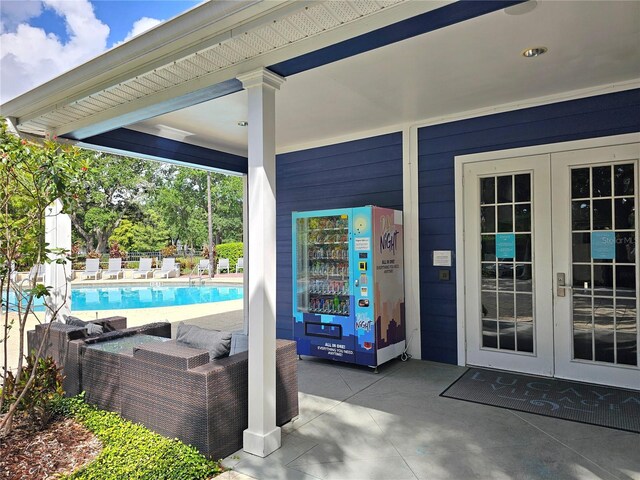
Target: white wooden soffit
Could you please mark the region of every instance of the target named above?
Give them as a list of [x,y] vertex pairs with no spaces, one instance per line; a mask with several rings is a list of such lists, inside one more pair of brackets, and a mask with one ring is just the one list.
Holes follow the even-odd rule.
[[[353,0],[293,1],[269,0],[236,2],[208,2],[186,13],[7,103],[2,109],[2,115],[14,118],[18,128],[25,133],[61,135],[72,134],[76,139],[91,136],[186,106],[180,102],[172,105],[171,101],[235,78],[240,74],[287,60],[443,6],[451,1],[379,0]],[[193,103],[205,101],[198,97]]]

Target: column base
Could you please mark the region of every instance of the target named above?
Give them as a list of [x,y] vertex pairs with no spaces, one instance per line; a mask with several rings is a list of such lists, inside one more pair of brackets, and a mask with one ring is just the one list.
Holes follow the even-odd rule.
[[266,434],[261,434],[253,432],[248,429],[243,432],[243,450],[248,453],[264,458],[281,447],[281,428],[277,427]]

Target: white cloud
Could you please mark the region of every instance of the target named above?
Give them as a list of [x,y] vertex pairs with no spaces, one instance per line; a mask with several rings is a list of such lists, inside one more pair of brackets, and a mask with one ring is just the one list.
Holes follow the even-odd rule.
[[[43,0],[44,8],[51,8],[64,19],[69,38],[65,44],[56,35],[48,34],[41,28],[35,28],[25,23],[20,23],[14,31],[0,34],[0,102],[4,102],[41,84],[68,70],[73,68],[105,51],[110,30],[108,26],[96,18],[92,5],[88,0]],[[24,20],[30,18],[26,12],[21,15]],[[10,18],[19,18],[18,14]]]
[[158,19],[147,17],[143,17],[133,23],[132,29],[123,40],[114,44],[114,47],[118,46],[130,40],[134,37],[147,31],[164,21]]
[[39,0],[2,0],[0,3],[0,33],[8,31],[13,31],[19,24],[28,20],[39,16],[42,11],[42,2]]

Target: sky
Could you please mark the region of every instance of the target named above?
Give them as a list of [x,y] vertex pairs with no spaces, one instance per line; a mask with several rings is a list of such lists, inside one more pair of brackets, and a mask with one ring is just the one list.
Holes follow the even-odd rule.
[[145,31],[199,4],[202,0],[18,0],[0,0],[0,104],[5,102],[87,61]]

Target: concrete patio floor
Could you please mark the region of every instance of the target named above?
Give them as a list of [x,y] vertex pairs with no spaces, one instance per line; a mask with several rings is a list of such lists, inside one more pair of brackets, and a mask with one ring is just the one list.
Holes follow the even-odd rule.
[[378,375],[367,369],[306,357],[299,362],[300,416],[283,428],[282,448],[264,459],[239,451],[224,460],[224,465],[234,469],[219,478],[237,480],[250,478],[270,480],[281,479],[397,480],[404,479],[580,479],[640,479],[640,435],[440,397],[440,393],[466,369],[461,367],[417,360],[393,361],[381,367]]

